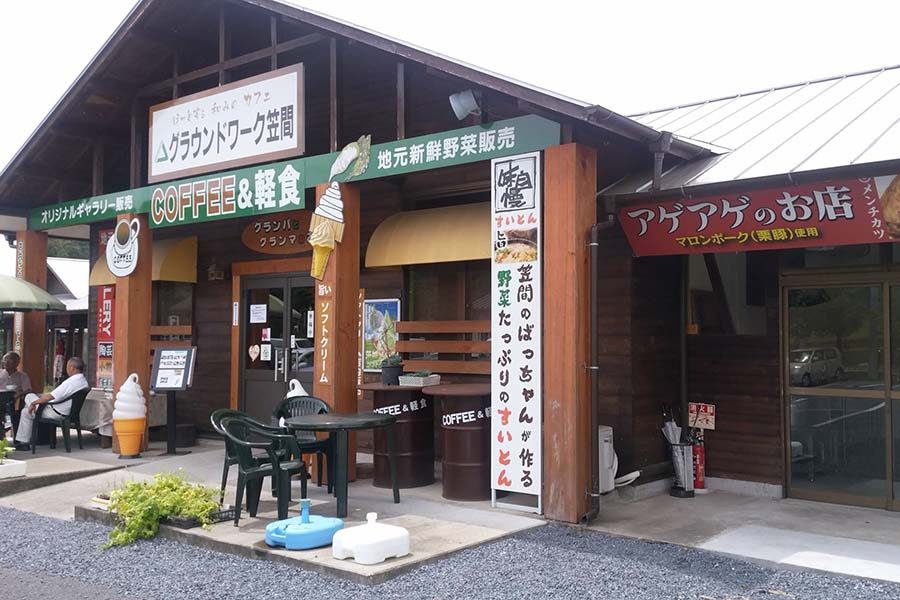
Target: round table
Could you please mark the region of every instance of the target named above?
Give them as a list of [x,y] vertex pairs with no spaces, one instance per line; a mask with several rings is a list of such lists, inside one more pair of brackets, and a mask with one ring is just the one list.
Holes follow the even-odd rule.
[[490,435],[491,385],[487,383],[469,383],[465,384],[448,384],[424,387],[422,392],[439,400],[441,405],[442,443],[442,496],[448,499],[459,500],[485,500],[490,498],[490,458],[491,446]]
[[[374,413],[387,414],[397,417],[394,428],[396,441],[395,451],[398,487],[402,489],[425,486],[434,483],[434,406],[432,400],[423,398],[422,387],[410,386],[387,385],[380,383],[359,385],[359,389],[372,392]],[[386,435],[381,429],[375,431],[373,460],[374,464],[373,486],[385,488],[391,486]]]
[[396,421],[394,416],[369,412],[367,413],[329,413],[292,417],[284,420],[284,427],[292,431],[296,430],[322,432],[327,432],[335,438],[335,463],[334,467],[335,491],[337,498],[337,516],[344,519],[347,515],[348,461],[348,432],[352,430],[376,428],[387,428],[387,445],[392,483],[394,503],[399,503],[399,488],[397,487],[396,468],[394,457],[394,437],[393,426]]

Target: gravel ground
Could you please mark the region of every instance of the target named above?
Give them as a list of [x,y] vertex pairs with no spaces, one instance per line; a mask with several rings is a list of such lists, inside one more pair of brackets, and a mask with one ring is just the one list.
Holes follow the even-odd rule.
[[100,550],[109,528],[98,524],[62,521],[0,507],[0,521],[17,545],[0,555],[0,573],[21,570],[36,598],[84,598],[84,584],[104,590],[114,590],[126,597],[152,599],[295,599],[299,597],[338,599],[401,598],[560,598],[754,600],[900,599],[900,585],[803,571],[774,569],[698,550],[616,537],[559,526],[543,527],[455,555],[376,586],[364,586],[273,563],[236,557],[160,539],[107,551]]

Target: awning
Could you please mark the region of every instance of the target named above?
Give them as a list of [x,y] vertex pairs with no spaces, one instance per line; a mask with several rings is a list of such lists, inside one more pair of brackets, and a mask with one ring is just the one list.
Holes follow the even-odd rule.
[[[152,281],[169,281],[191,283],[197,283],[197,237],[192,237],[172,239],[153,240],[152,275]],[[101,255],[91,271],[90,276],[90,286],[116,284],[116,278],[108,269],[105,255]]]
[[369,242],[365,262],[366,267],[378,267],[488,259],[491,255],[491,211],[489,203],[478,203],[439,208],[402,212],[388,218],[377,227]]

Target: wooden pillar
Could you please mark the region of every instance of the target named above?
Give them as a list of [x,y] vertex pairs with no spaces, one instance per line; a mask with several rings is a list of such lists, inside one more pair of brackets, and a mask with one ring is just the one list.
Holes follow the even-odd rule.
[[590,254],[588,245],[591,225],[596,221],[596,153],[592,148],[575,143],[548,148],[544,155],[544,184],[543,294],[545,303],[552,301],[543,312],[544,376],[544,491],[543,506],[547,518],[576,524],[590,508],[591,466],[590,398],[588,366],[590,362]]
[[[357,363],[359,343],[358,330],[358,314],[360,251],[360,200],[358,187],[352,185],[340,184],[345,228],[342,241],[337,243],[329,258],[323,280],[316,283],[316,302],[315,306],[317,354],[315,364],[314,395],[324,400],[337,412],[357,412]],[[356,435],[351,433],[349,448],[349,479],[354,481],[356,470]],[[316,189],[316,198],[322,197],[329,184],[319,184]]]
[[[147,215],[121,214],[116,221],[138,219],[140,226],[138,237],[138,261],[135,269],[128,277],[116,277],[115,312],[113,362],[113,388],[116,392],[131,373],[137,373],[145,398],[149,403],[151,305],[152,301],[152,233],[149,228]],[[113,451],[118,453],[118,439],[114,434],[113,443]],[[148,433],[145,434],[142,444],[143,451],[147,448]]]
[[[46,315],[45,311],[35,311],[27,313],[15,313],[13,347],[21,356],[20,369],[28,375],[34,391],[41,393],[44,387],[46,356]],[[16,276],[45,290],[47,286],[47,236],[46,232],[30,231],[21,231],[16,233]]]

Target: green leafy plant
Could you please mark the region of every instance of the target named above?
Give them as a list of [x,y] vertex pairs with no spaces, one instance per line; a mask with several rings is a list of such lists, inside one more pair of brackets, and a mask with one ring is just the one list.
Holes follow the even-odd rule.
[[12,453],[15,451],[15,447],[10,446],[9,442],[4,438],[0,438],[0,464],[3,464],[4,460]]
[[419,377],[423,378],[432,375],[432,372],[428,370],[421,370],[411,374],[415,377]]
[[394,367],[402,365],[402,358],[400,354],[395,353],[395,354],[389,356],[381,361],[381,367]]
[[210,523],[210,514],[219,508],[215,499],[219,492],[212,488],[187,482],[182,475],[171,473],[160,473],[155,475],[153,481],[129,481],[121,487],[111,491],[109,509],[118,514],[120,522],[110,533],[105,548],[126,545],[143,538],[152,538],[158,533],[160,520],[167,517],[181,516],[197,518],[204,528],[208,528]]

